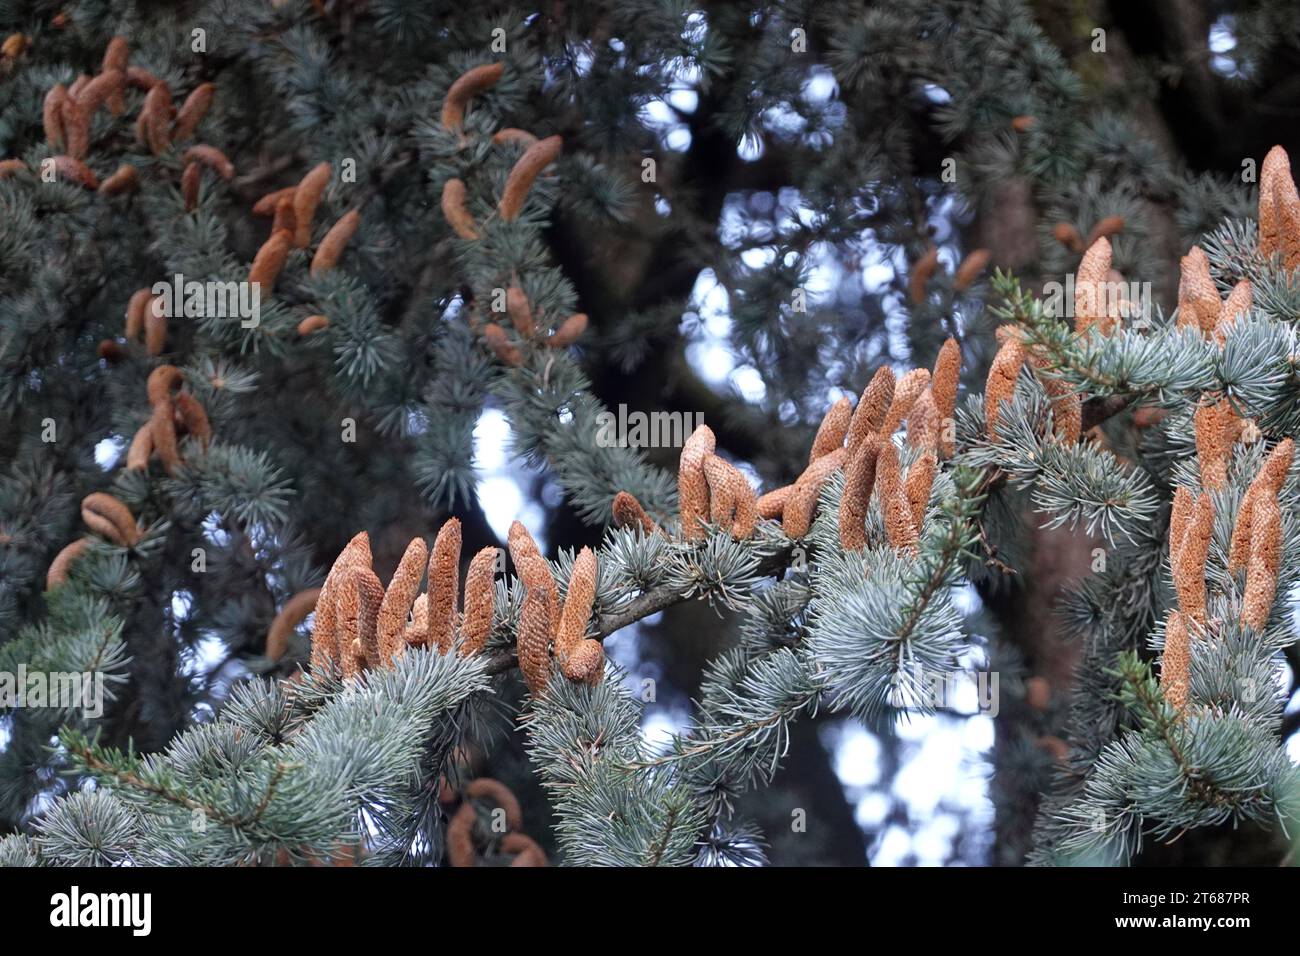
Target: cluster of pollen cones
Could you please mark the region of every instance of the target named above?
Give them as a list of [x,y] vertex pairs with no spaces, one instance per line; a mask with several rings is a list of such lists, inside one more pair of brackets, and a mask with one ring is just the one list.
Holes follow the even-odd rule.
[[[553,331],[543,335],[542,329],[549,324],[549,317],[538,313],[522,288],[515,282],[506,291],[502,307],[511,320],[514,336],[500,323],[493,321],[482,324],[483,339],[502,363],[517,367],[525,363],[525,352],[519,345],[561,349],[574,344],[587,328],[588,316],[578,312],[561,319]],[[507,177],[494,214],[504,223],[517,219],[538,176],[561,156],[563,140],[558,134],[542,139],[520,128],[503,128],[492,135],[492,142],[498,146],[523,149]],[[470,68],[450,86],[445,96],[440,116],[442,128],[458,135],[463,145],[471,139],[463,128],[466,113],[473,97],[495,86],[505,73],[503,63],[492,63]],[[469,208],[469,190],[463,179],[452,177],[445,182],[441,198],[441,208],[445,219],[459,238],[469,243],[483,238],[483,230]]]
[[[158,156],[191,139],[214,99],[215,85],[205,82],[196,87],[177,110],[167,84],[147,69],[130,63],[129,41],[117,35],[109,41],[98,73],[93,76],[84,73],[69,85],[54,83],[43,100],[42,119],[47,144],[64,151],[50,158],[58,178],[113,196],[138,189],[138,172],[133,165],[125,163],[101,182],[86,162],[91,143],[91,121],[101,108],[116,118],[123,116],[127,108],[126,92],[129,87],[146,91],[135,124],[135,137],[139,145]],[[234,167],[218,148],[202,143],[189,146],[183,154],[182,191],[192,209],[191,197],[197,197],[201,167],[207,167],[226,180],[234,179]],[[0,161],[0,178],[11,176],[26,167],[20,160]]]
[[[877,495],[889,545],[900,551],[915,552],[939,461],[953,453],[955,408],[960,374],[960,350],[951,337],[941,347],[933,369],[912,369],[897,379],[891,367],[880,367],[855,405],[847,396],[834,404],[824,417],[814,437],[806,468],[794,482],[757,497],[741,470],[715,452],[716,438],[709,426],[701,425],[685,442],[678,464],[679,529],[683,540],[696,543],[707,537],[711,525],[741,541],[752,537],[760,519],[779,520],[784,534],[793,539],[803,538],[811,529],[822,487],[837,471],[846,473],[838,517],[839,539],[846,551],[865,548],[867,508],[873,492]],[[615,525],[638,528],[648,534],[662,531],[633,496],[624,490],[612,502]],[[904,475],[893,434],[906,423],[906,441],[918,453]]]
[[[493,628],[495,549],[485,548],[472,559],[466,577],[463,607],[458,611],[461,526],[453,517],[441,527],[431,552],[422,538],[411,539],[386,589],[374,573],[368,535],[362,531],[348,543],[328,574],[316,600],[311,659],[313,670],[336,667],[346,679],[366,671],[388,667],[410,647],[431,647],[446,655],[453,647],[459,634],[459,654],[470,655],[480,653]],[[420,590],[427,573],[427,590]]]
[[[1177,606],[1169,610],[1165,624],[1165,647],[1160,680],[1166,700],[1178,714],[1187,707],[1194,635],[1208,633],[1216,623],[1208,613],[1206,565],[1213,536],[1215,511],[1214,500],[1208,490],[1198,495],[1184,485],[1176,488],[1169,528],[1170,565]],[[1236,581],[1242,570],[1246,572],[1239,619],[1241,624],[1260,633],[1267,627],[1276,595],[1283,540],[1282,513],[1279,498],[1291,466],[1294,452],[1292,439],[1287,438],[1274,447],[1251,482],[1237,512],[1228,551],[1228,571]]]
[[[479,805],[492,806],[501,812],[505,829],[496,842],[499,852],[511,856],[510,867],[547,867],[549,863],[544,851],[533,839],[522,832],[522,810],[516,795],[501,782],[489,777],[480,777],[466,783],[462,793],[463,800],[449,821],[446,837],[448,860],[453,867],[475,867],[484,862],[477,845],[483,830],[497,831],[497,827],[484,827],[480,825]],[[440,801],[446,804],[454,803],[456,794],[444,781]]]
[[[389,666],[410,648],[427,647],[446,655],[454,646],[465,656],[481,653],[492,632],[495,609],[495,578],[498,548],[482,548],[469,563],[461,602],[458,610],[461,526],[454,517],[443,524],[430,551],[422,538],[412,539],[386,588],[373,571],[368,535],[363,531],[353,538],[338,557],[322,586],[291,598],[273,624],[267,644],[269,658],[282,657],[293,629],[315,609],[311,659],[313,671],[335,668],[346,678]],[[517,648],[519,667],[531,691],[543,694],[555,665],[570,680],[591,684],[603,678],[604,654],[600,642],[586,637],[597,588],[596,554],[584,547],[575,558],[564,601],[560,602],[552,570],[524,525],[515,522],[509,533],[509,550],[525,594],[519,617]],[[420,590],[427,573],[427,590]]]
[[[1217,622],[1209,616],[1205,568],[1213,535],[1215,503],[1211,493],[1225,490],[1235,444],[1252,444],[1262,437],[1258,426],[1240,416],[1225,396],[1202,395],[1193,418],[1202,494],[1182,485],[1176,489],[1169,528],[1170,567],[1178,605],[1168,611],[1165,623],[1165,646],[1161,670],[1161,686],[1167,702],[1179,715],[1187,711],[1193,655],[1197,637],[1211,634]],[[1249,485],[1236,514],[1228,550],[1228,571],[1236,582],[1245,571],[1238,621],[1258,633],[1267,627],[1275,599],[1281,560],[1283,529],[1280,496],[1292,464],[1294,443],[1288,437],[1275,445]],[[1251,281],[1240,278],[1221,299],[1206,253],[1194,245],[1181,262],[1177,324],[1222,347],[1235,322],[1253,306]],[[1278,261],[1288,272],[1300,267],[1300,201],[1286,152],[1278,145],[1267,154],[1260,172],[1258,253],[1265,261]]]

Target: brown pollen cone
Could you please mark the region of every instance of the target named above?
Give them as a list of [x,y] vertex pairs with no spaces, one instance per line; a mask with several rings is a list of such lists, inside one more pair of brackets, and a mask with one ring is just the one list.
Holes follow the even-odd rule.
[[402,635],[402,642],[404,646],[415,647],[422,647],[427,637],[428,623],[428,593],[421,593],[414,601],[411,612],[411,619],[404,627]]
[[731,535],[738,540],[746,540],[752,537],[756,528],[758,516],[756,494],[742,474],[737,469],[735,473],[741,480],[736,493],[734,517],[731,528]]
[[1285,482],[1291,466],[1293,457],[1294,443],[1290,437],[1279,442],[1262,465],[1258,480],[1276,494],[1280,494]]
[[1226,399],[1211,405],[1201,405],[1194,414],[1195,437],[1203,487],[1209,490],[1220,490],[1225,486],[1231,449],[1237,429],[1238,417]]
[[67,155],[78,160],[85,160],[89,147],[90,115],[80,102],[78,86],[74,85],[69,91],[67,97],[62,100],[60,108],[62,129],[66,142]]
[[1229,570],[1234,573],[1248,566],[1254,503],[1260,495],[1270,495],[1276,498],[1281,492],[1290,468],[1294,447],[1292,439],[1288,438],[1279,443],[1265,460],[1249,487],[1238,510],[1229,549]]
[[323,315],[316,314],[308,316],[298,323],[296,330],[296,334],[300,337],[305,337],[314,333],[328,328],[330,324],[328,318]]
[[235,168],[232,163],[220,149],[207,144],[198,144],[187,149],[182,157],[185,163],[196,162],[207,166],[212,169],[224,180],[229,181],[235,177]]
[[508,546],[512,559],[518,567],[522,564],[524,559],[533,556],[540,556],[540,551],[530,533],[522,523],[516,520],[512,524],[508,531]]
[[353,577],[356,582],[358,598],[357,636],[365,655],[366,664],[369,669],[378,668],[385,663],[378,644],[377,627],[378,614],[384,597],[384,588],[374,571],[369,568],[360,568],[353,571]]
[[639,528],[647,535],[652,534],[659,530],[658,526],[649,517],[640,503],[634,496],[625,491],[619,491],[615,497],[612,504],[613,521],[616,527],[623,528],[628,527]]
[[913,304],[921,304],[926,300],[928,284],[937,267],[939,252],[936,246],[931,245],[915,265],[909,278],[909,298]]
[[547,593],[543,590],[528,587],[520,613],[517,638],[517,654],[520,670],[530,691],[535,695],[539,695],[545,690],[550,674],[550,613]]
[[525,130],[512,127],[505,127],[493,134],[492,140],[495,145],[503,145],[511,143],[526,148],[539,140],[537,136]]
[[589,682],[594,678],[598,651],[599,665],[603,671],[603,650],[598,642],[584,638],[591,614],[598,577],[597,559],[590,548],[583,547],[575,559],[555,640],[555,655],[565,676],[574,681]]
[[250,284],[257,283],[262,294],[269,295],[286,261],[292,246],[292,238],[288,230],[281,230],[272,234],[259,249],[250,268],[248,280]]
[[1083,253],[1085,246],[1082,236],[1076,227],[1069,223],[1059,222],[1053,228],[1053,236],[1064,247],[1077,254]]
[[364,648],[359,637],[350,639],[343,651],[341,676],[346,681],[351,681],[361,676],[366,671],[366,662]]
[[986,428],[990,438],[996,438],[1001,404],[1010,401],[1014,393],[1017,380],[1026,356],[1022,342],[1015,338],[1008,338],[1002,345],[991,364],[987,380],[985,396],[985,412]]
[[195,209],[198,203],[200,182],[200,169],[197,163],[191,162],[185,166],[181,180],[181,192],[186,210],[191,211]]
[[327,576],[318,599],[313,630],[311,667],[315,671],[319,671],[333,661],[341,666],[343,662],[342,649],[339,642],[337,597],[352,569],[359,566],[371,567],[371,554],[368,535],[364,530],[352,538],[339,555]]
[[1190,633],[1179,611],[1171,609],[1167,618],[1165,632],[1165,645],[1160,674],[1160,685],[1165,699],[1179,715],[1185,711],[1190,681]]
[[99,182],[92,170],[83,162],[79,159],[69,155],[58,155],[50,158],[58,179],[80,185],[93,190],[98,188]]
[[930,385],[930,373],[928,369],[911,369],[899,380],[883,422],[879,430],[880,437],[890,437],[907,417],[913,405]]
[[1175,491],[1171,509],[1170,530],[1170,552],[1172,557],[1180,546],[1194,509],[1195,499],[1189,488],[1180,485]]
[[525,834],[516,832],[508,832],[502,839],[500,843],[501,850],[506,853],[514,854],[514,858],[510,864],[511,867],[548,867],[549,863],[544,850],[533,840]]
[[126,85],[126,74],[119,70],[109,70],[91,79],[78,96],[78,104],[89,120],[101,106],[111,98],[120,98],[123,89]]
[[1276,496],[1271,494],[1260,494],[1254,504],[1249,561],[1241,614],[1241,622],[1257,631],[1263,631],[1267,624],[1275,597],[1281,558],[1282,542],[1281,513]]
[[846,448],[837,448],[808,466],[796,482],[794,488],[782,511],[782,525],[784,533],[791,538],[800,538],[807,534],[811,527],[820,491],[826,480],[843,466],[847,453]]
[[524,359],[522,352],[508,340],[508,336],[504,328],[498,324],[489,322],[483,327],[483,335],[485,340],[502,363],[514,367],[519,367],[523,365]]
[[474,808],[466,801],[455,813],[448,824],[445,837],[448,857],[448,861],[453,868],[469,868],[477,865],[478,856],[473,839],[473,830],[477,817]]
[[336,265],[344,249],[359,227],[360,213],[356,210],[351,210],[339,219],[329,230],[318,247],[310,266],[310,275],[316,276],[332,270]]
[[1259,253],[1266,258],[1280,254],[1284,268],[1291,271],[1300,266],[1300,194],[1293,179],[1288,155],[1282,147],[1276,145],[1267,155],[1261,168],[1259,196]]
[[[369,659],[367,639],[374,640],[374,619],[368,616],[372,610],[377,616],[378,606],[382,599],[382,586],[369,565],[353,564],[338,584],[335,594],[335,611],[338,642],[343,655],[342,662],[344,677],[354,677],[364,669]],[[377,656],[377,642],[373,650]]]
[[146,96],[137,120],[136,129],[137,142],[148,148],[155,155],[160,155],[166,152],[170,146],[170,130],[174,109],[171,93],[165,83],[159,82],[151,86]]
[[124,547],[134,546],[140,539],[141,533],[134,517],[126,505],[116,498],[106,493],[97,492],[86,496],[81,502],[81,514],[84,522],[95,532]]
[[1172,575],[1181,610],[1198,623],[1204,623],[1206,610],[1205,566],[1213,530],[1214,509],[1212,500],[1208,494],[1202,494],[1196,501],[1176,554],[1171,556]]
[[917,543],[917,536],[910,505],[902,479],[897,450],[891,441],[883,439],[877,456],[876,473],[876,486],[887,537],[891,546],[900,551],[913,551]]
[[212,436],[212,431],[206,411],[196,397],[189,393],[181,392],[174,397],[175,416],[184,426],[188,435],[204,449],[208,449]]
[[296,185],[279,189],[264,195],[256,201],[252,209],[254,216],[267,217],[274,215],[280,203],[287,199],[291,203],[297,188]]
[[904,485],[904,491],[908,501],[914,530],[919,538],[937,467],[937,460],[934,451],[928,451],[912,464],[908,471]]
[[895,375],[890,367],[882,366],[874,375],[861,397],[852,417],[847,435],[847,446],[850,457],[858,444],[870,435],[880,431],[893,400],[895,388]]
[[441,124],[448,129],[456,129],[462,126],[467,105],[472,97],[494,86],[500,79],[505,68],[502,62],[482,65],[469,69],[454,81],[445,95],[440,116]]
[[1220,345],[1224,344],[1236,320],[1251,309],[1253,301],[1253,290],[1249,280],[1243,279],[1235,285],[1221,306],[1214,332],[1214,338]]
[[1084,245],[1091,246],[1098,238],[1107,237],[1122,232],[1125,226],[1125,220],[1123,216],[1117,215],[1109,215],[1097,222],[1090,231]]
[[845,483],[840,503],[838,528],[841,546],[845,551],[859,550],[866,545],[865,521],[868,511],[870,497],[875,483],[877,457],[882,441],[871,435],[865,442],[861,443],[853,455],[846,471]]
[[142,67],[134,66],[127,66],[126,71],[128,84],[134,87],[148,91],[161,82],[157,76]]
[[291,235],[295,232],[295,224],[292,195],[282,198],[276,205],[271,226],[271,235],[281,232]]
[[989,249],[979,248],[969,253],[961,262],[954,276],[953,287],[955,291],[963,291],[972,285],[988,265],[991,259],[991,253]]
[[383,596],[377,615],[376,632],[380,665],[389,665],[404,652],[404,633],[410,611],[420,591],[420,587],[428,561],[428,547],[422,537],[411,539]]
[[788,485],[773,490],[759,497],[756,504],[756,509],[759,517],[767,519],[776,519],[782,517],[785,506],[795,489],[795,485]]
[[729,530],[733,537],[746,540],[753,533],[757,517],[755,498],[746,478],[735,466],[716,455],[710,454],[705,459],[704,466],[710,501],[710,521],[722,529]]
[[842,446],[848,431],[853,412],[852,404],[847,397],[838,400],[825,415],[819,427],[813,442],[809,458],[809,464],[833,450]]
[[57,83],[49,90],[44,98],[42,120],[47,144],[53,148],[60,149],[64,147],[65,139],[62,116],[64,103],[68,100],[68,93],[66,87],[61,83]]
[[1221,306],[1217,288],[1211,275],[1209,262],[1203,250],[1193,245],[1187,255],[1180,259],[1180,277],[1178,291],[1178,328],[1192,328],[1207,336],[1217,323]]
[[1075,285],[1075,331],[1082,335],[1095,325],[1105,334],[1109,333],[1111,320],[1107,309],[1106,288],[1107,276],[1111,266],[1112,252],[1110,243],[1104,236],[1091,244],[1085,253],[1076,274]]
[[148,399],[151,405],[156,405],[160,402],[172,399],[179,388],[183,385],[184,379],[183,374],[176,366],[167,364],[156,367],[150,374],[147,380],[146,388]]
[[906,435],[910,447],[930,449],[938,453],[942,429],[941,419],[931,389],[927,388],[917,399],[908,414]]
[[545,344],[550,348],[566,348],[574,344],[586,329],[588,325],[588,316],[584,313],[575,313],[567,318],[546,340]]
[[602,644],[593,640],[587,640],[580,643],[569,656],[563,668],[563,672],[566,678],[573,682],[591,685],[599,684],[604,675],[604,654]]
[[128,449],[126,469],[131,470],[147,470],[149,460],[153,453],[153,443],[151,421],[147,421],[137,431]]
[[117,170],[103,181],[99,187],[100,194],[109,196],[118,195],[130,191],[135,191],[138,187],[138,176],[135,167],[130,164],[122,163]]
[[704,460],[704,470],[708,487],[709,505],[709,519],[714,525],[723,526],[731,521],[735,508],[735,490],[732,484],[727,461],[714,454],[708,454]]
[[459,561],[462,542],[461,525],[459,519],[452,517],[445,522],[437,535],[430,560],[428,574],[429,612],[428,645],[437,647],[440,653],[445,654],[450,650],[454,636],[457,598],[459,590]]
[[510,789],[496,779],[488,777],[478,777],[468,783],[464,789],[464,796],[468,799],[475,799],[489,802],[504,811],[504,820],[507,830],[513,831],[520,829],[523,825],[522,810],[518,800]]
[[1046,357],[1028,349],[1026,353],[1035,372],[1035,377],[1049,397],[1052,411],[1053,431],[1057,439],[1066,444],[1076,444],[1081,436],[1082,424],[1082,403],[1077,392],[1069,383],[1051,374],[1051,363]]
[[459,238],[469,241],[481,239],[481,234],[468,207],[468,195],[465,183],[457,178],[450,178],[444,185],[441,197],[441,209],[445,219]]
[[945,436],[948,429],[948,423],[954,420],[959,384],[961,364],[961,355],[959,346],[954,338],[950,337],[943,343],[935,362],[931,378],[931,390],[935,407],[940,420],[940,449],[944,457],[949,457],[954,453],[953,441]]
[[306,174],[297,186],[293,198],[295,230],[292,239],[292,244],[298,248],[306,248],[310,243],[314,215],[331,177],[332,167],[329,162],[322,162]]
[[265,643],[265,655],[268,659],[277,661],[283,657],[288,648],[288,643],[295,629],[314,609],[320,594],[321,588],[309,588],[295,594],[287,601],[272,622]]
[[495,597],[495,574],[497,558],[497,548],[487,547],[480,550],[471,561],[467,571],[464,591],[461,654],[467,656],[482,652],[492,631]]
[[96,351],[97,356],[111,365],[117,365],[126,359],[127,354],[123,346],[114,339],[102,339],[98,345]]
[[507,289],[506,298],[507,311],[516,330],[520,335],[526,338],[531,338],[535,336],[536,330],[531,304],[522,289],[513,285]]
[[1281,251],[1280,225],[1274,188],[1280,176],[1290,180],[1291,174],[1288,153],[1279,145],[1275,145],[1266,155],[1260,168],[1258,210],[1258,251],[1265,259]]
[[532,536],[520,522],[514,521],[508,533],[508,546],[518,577],[530,591],[535,590],[544,595],[548,616],[548,638],[558,630],[560,611],[555,583],[549,564],[541,554]]
[[705,459],[714,451],[716,440],[713,432],[707,425],[700,425],[684,444],[679,460],[678,484],[681,531],[683,539],[687,541],[697,541],[705,537],[706,531],[702,523],[707,519],[709,511],[709,491],[704,468]]
[[88,537],[82,537],[61,549],[50,564],[47,573],[45,590],[50,591],[67,582],[71,565],[76,560],[81,557],[94,541]]
[[191,137],[210,107],[215,93],[215,84],[208,82],[199,85],[191,92],[178,112],[171,134],[173,141],[183,141]]
[[163,301],[161,297],[156,297],[151,300],[144,310],[144,335],[146,350],[149,355],[154,356],[160,355],[164,349],[168,330],[168,318],[163,307]]
[[562,149],[562,137],[555,135],[539,141],[529,146],[516,162],[507,178],[498,207],[498,213],[503,221],[509,222],[517,218],[536,178],[546,166],[558,159]]
[[1235,520],[1229,547],[1228,569],[1231,573],[1235,573],[1247,567],[1249,562],[1252,525],[1255,500],[1262,494],[1268,494],[1253,481],[1243,496]]
[[149,425],[153,447],[168,474],[174,474],[181,464],[175,425],[175,409],[171,399],[163,399],[154,405]]

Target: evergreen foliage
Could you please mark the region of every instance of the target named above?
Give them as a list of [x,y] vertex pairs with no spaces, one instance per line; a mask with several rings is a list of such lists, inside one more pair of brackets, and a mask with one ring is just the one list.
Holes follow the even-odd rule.
[[[885,734],[896,721],[949,711],[955,684],[999,675],[1007,703],[993,797],[1026,842],[1007,862],[1118,865],[1191,832],[1249,824],[1293,838],[1300,827],[1300,772],[1288,756],[1281,677],[1297,662],[1289,594],[1300,579],[1300,488],[1289,442],[1299,433],[1300,205],[1284,150],[1270,152],[1258,184],[1186,169],[1057,47],[1018,0],[697,4],[644,0],[523,7],[384,1],[1,2],[1,105],[0,170],[0,673],[97,674],[104,707],[0,703],[0,865],[764,865],[776,838],[748,815],[756,792],[777,788],[801,727],[848,719]],[[1033,542],[1047,530],[1084,544],[1094,563],[1053,609],[1075,653],[1071,691],[1049,707],[1029,703],[1029,660],[970,609],[975,594],[992,606],[1036,576]],[[606,658],[602,643],[692,603],[712,610],[709,657],[675,693],[688,717],[658,741],[643,726],[657,688]],[[492,574],[476,577],[471,557],[507,543],[486,521],[475,441],[485,412],[499,413],[547,511],[546,554],[515,528]],[[644,407],[707,419],[668,451],[604,438],[625,377],[645,388]],[[1135,316],[1062,295],[1127,278],[1161,302]],[[1260,9],[1238,23],[1242,62],[1300,39]],[[691,363],[709,345],[724,347],[752,385],[743,396],[710,387]],[[151,296],[174,277],[201,284],[208,300],[160,319]],[[210,294],[258,282],[255,317],[213,309]],[[869,384],[880,368],[898,373],[876,407]],[[512,791],[539,784],[543,800],[523,813]],[[95,76],[117,83],[100,103],[83,94]],[[102,188],[125,163],[131,184]]]

